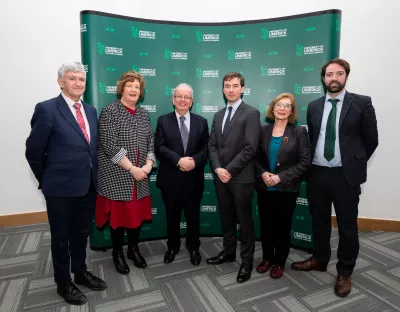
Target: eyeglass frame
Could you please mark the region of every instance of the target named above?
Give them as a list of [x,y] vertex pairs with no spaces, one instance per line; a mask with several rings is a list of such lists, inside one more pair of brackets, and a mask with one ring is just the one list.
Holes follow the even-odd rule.
[[186,101],[186,100],[190,101],[193,100],[193,97],[190,97],[189,95],[189,97],[181,95],[173,95],[174,98],[178,100],[182,100]]
[[274,107],[282,108],[286,110],[292,109],[293,108],[293,104],[291,104],[278,102],[274,104]]

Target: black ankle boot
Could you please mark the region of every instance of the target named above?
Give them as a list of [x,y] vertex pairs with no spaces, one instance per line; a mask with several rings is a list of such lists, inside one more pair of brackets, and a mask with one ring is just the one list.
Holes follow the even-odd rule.
[[117,271],[118,272],[122,274],[127,274],[131,271],[130,270],[125,260],[122,247],[121,249],[113,250],[112,253],[113,262]]
[[139,245],[128,245],[128,249],[127,253],[128,259],[134,260],[133,261],[135,266],[139,268],[145,268],[147,265],[146,261],[140,253],[138,246]]

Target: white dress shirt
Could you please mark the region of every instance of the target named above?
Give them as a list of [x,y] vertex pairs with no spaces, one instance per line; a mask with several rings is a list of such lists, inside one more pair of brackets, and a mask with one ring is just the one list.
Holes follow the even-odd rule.
[[227,117],[229,113],[228,107],[231,106],[232,106],[232,110],[230,119],[231,121],[237,109],[241,103],[242,101],[242,99],[240,99],[235,102],[235,103],[231,105],[227,104],[226,109],[224,116],[222,125],[222,129],[224,129],[224,127]]
[[87,133],[89,138],[91,137],[90,134],[90,128],[86,114],[82,103],[80,99],[78,102],[75,102],[64,94],[65,93],[61,93],[62,96],[66,102],[76,120],[77,120],[76,109],[72,106],[76,103],[80,103],[81,105],[80,110],[83,116]]
[[[184,115],[185,119],[184,124],[185,124],[188,130],[188,133],[190,133],[190,111],[189,111]],[[175,110],[176,117],[178,122],[179,128],[180,130],[181,126],[181,122],[179,118],[181,117],[177,111]]]

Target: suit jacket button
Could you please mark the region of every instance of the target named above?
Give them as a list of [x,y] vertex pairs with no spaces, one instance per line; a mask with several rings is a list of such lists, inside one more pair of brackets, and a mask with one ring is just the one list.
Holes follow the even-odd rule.
[[277,166],[280,166],[280,163],[277,163]]

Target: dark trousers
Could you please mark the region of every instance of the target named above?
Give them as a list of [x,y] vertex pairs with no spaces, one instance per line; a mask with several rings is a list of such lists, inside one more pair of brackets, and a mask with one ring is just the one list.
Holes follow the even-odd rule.
[[140,235],[141,227],[140,225],[139,227],[131,229],[124,228],[119,226],[116,230],[110,227],[110,233],[112,242],[113,250],[117,250],[123,247],[124,243],[125,233],[126,230],[128,241],[128,246],[137,246],[138,244],[139,239]]
[[183,191],[179,196],[167,191],[162,191],[162,198],[166,209],[167,231],[167,235],[168,239],[167,244],[169,250],[179,250],[181,245],[180,236],[180,228],[181,214],[183,210],[186,220],[186,247],[189,252],[199,250],[200,242],[199,235],[200,237],[200,204],[203,193],[195,192],[188,193]]
[[252,214],[252,202],[254,187],[254,183],[235,183],[229,182],[224,184],[217,177],[215,180],[217,199],[218,199],[221,222],[223,234],[223,244],[225,253],[233,256],[236,254],[237,240],[237,223],[240,223],[240,230],[241,250],[240,254],[243,263],[252,263],[254,258],[254,243],[255,241],[254,226]]
[[339,234],[339,244],[337,254],[338,261],[336,265],[337,271],[339,275],[350,276],[355,266],[359,251],[358,228],[357,223],[360,186],[350,186],[345,178],[342,167],[335,168],[321,167],[313,165],[310,174],[308,182],[308,196],[309,206],[312,217],[313,234],[314,244],[314,256],[318,262],[325,264],[329,262],[331,254],[330,238],[331,234],[331,225],[332,203],[335,209],[337,219]]
[[290,250],[292,217],[295,209],[298,192],[287,192],[262,190],[258,192],[258,208],[260,223],[260,230],[263,254],[263,260],[268,260],[273,262],[271,263],[284,267],[286,261]]
[[96,192],[92,183],[87,194],[81,197],[54,197],[46,196],[47,213],[50,226],[51,238],[51,248],[54,272],[55,283],[64,283],[71,280],[70,274],[70,270],[75,274],[81,274],[87,269],[86,262],[86,251],[87,241],[91,228],[94,216],[96,195]]

